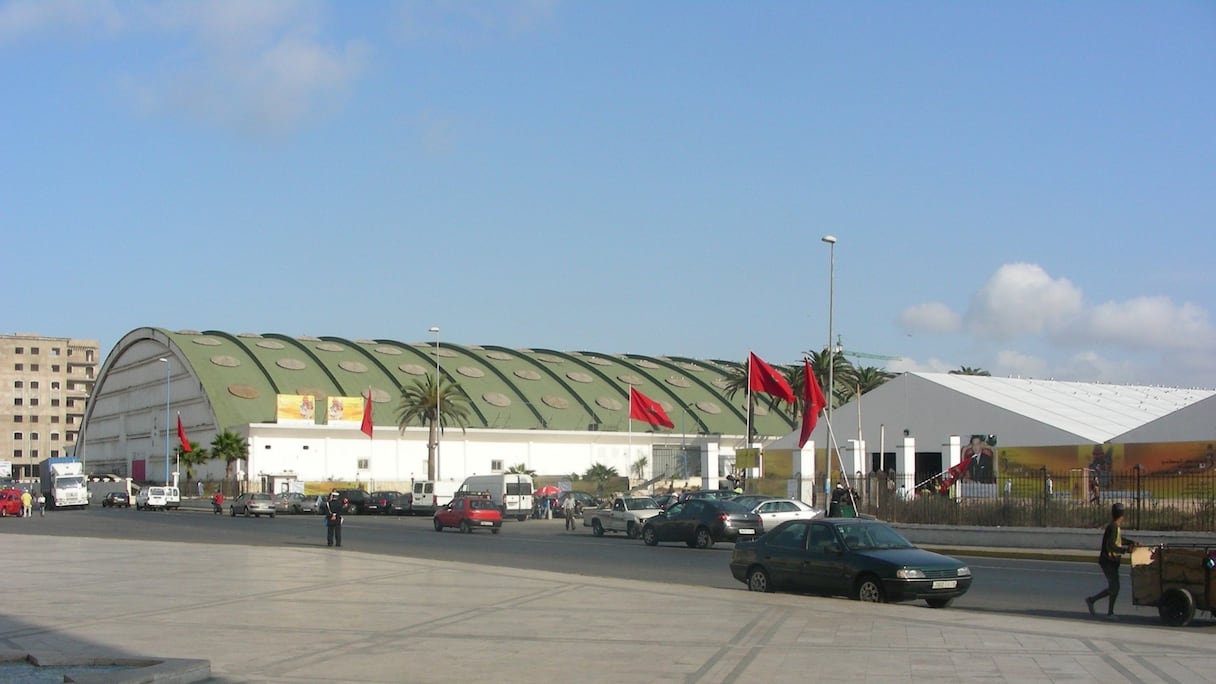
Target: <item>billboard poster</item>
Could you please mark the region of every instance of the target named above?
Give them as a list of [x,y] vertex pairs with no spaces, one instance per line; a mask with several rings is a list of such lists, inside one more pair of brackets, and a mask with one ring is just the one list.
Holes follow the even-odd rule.
[[328,398],[327,403],[326,415],[328,424],[333,425],[352,424],[361,424],[364,406],[364,397],[343,397],[333,396]]
[[276,422],[280,424],[315,424],[315,395],[302,395],[280,394],[276,396]]

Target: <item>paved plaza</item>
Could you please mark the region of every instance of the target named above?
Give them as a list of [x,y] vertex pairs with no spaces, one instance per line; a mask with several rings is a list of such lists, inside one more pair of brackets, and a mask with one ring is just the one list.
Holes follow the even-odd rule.
[[381,556],[309,545],[274,548],[29,536],[2,534],[0,540],[15,562],[0,624],[0,648],[41,655],[206,659],[217,682],[653,682],[902,682],[997,681],[1020,682],[1216,682],[1216,627],[1203,624],[1183,629],[1147,628],[1090,619],[1046,619],[905,605],[866,605],[841,599],[714,589]]

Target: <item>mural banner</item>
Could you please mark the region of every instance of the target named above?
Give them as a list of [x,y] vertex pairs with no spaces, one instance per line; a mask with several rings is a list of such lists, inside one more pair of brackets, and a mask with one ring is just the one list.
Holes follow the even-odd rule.
[[283,424],[315,424],[315,395],[302,395],[280,394],[276,396],[276,423]]
[[363,415],[364,403],[364,397],[341,397],[333,396],[327,400],[328,407],[326,413],[328,425],[361,424]]

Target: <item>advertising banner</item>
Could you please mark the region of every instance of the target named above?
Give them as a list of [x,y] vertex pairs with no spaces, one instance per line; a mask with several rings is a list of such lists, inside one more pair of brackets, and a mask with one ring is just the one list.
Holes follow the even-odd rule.
[[280,424],[315,424],[315,395],[301,395],[279,394],[276,398],[276,422]]
[[328,397],[326,414],[328,425],[361,424],[363,415],[364,397],[335,397]]

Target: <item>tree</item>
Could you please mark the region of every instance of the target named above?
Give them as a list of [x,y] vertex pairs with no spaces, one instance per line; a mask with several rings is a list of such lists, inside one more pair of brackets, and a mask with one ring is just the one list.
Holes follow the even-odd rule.
[[211,456],[215,459],[222,460],[226,463],[225,480],[230,477],[233,464],[248,457],[248,446],[243,436],[226,429],[216,435],[211,444]]
[[471,411],[469,400],[458,383],[454,383],[446,378],[441,378],[437,386],[433,376],[428,375],[400,388],[401,396],[397,409],[399,430],[403,433],[410,424],[417,423],[429,428],[428,456],[428,479],[436,480],[438,438],[444,427],[454,424],[464,430],[468,423]]
[[[823,350],[804,352],[810,360],[812,369],[819,383],[825,398],[833,408],[843,403],[844,398],[852,393],[851,387],[855,386],[855,369],[851,362],[838,351],[831,355],[825,347]],[[832,382],[832,393],[828,392],[829,368],[829,363],[832,368],[831,378]],[[803,372],[800,368],[799,373]]]
[[852,398],[866,393],[880,386],[895,376],[892,372],[872,366],[854,368],[852,380],[853,384],[849,389],[848,398]]
[[519,463],[508,468],[505,472],[508,474],[525,474],[531,476],[536,476],[536,471],[527,467],[525,463]]
[[645,470],[648,464],[648,458],[645,456],[641,456],[631,464],[631,470],[635,478],[643,481]]
[[191,440],[189,444],[191,450],[185,453],[179,445],[173,448],[178,462],[185,465],[186,469],[186,479],[190,480],[194,479],[194,467],[203,465],[212,458],[210,454],[206,448],[202,448],[199,443]]
[[991,375],[989,371],[977,367],[959,366],[961,368],[949,371],[949,374],[956,375],[983,376],[987,377]]
[[605,484],[611,479],[619,477],[619,473],[615,468],[596,462],[583,474],[583,479],[595,482],[597,489],[597,494],[602,495],[603,493]]

